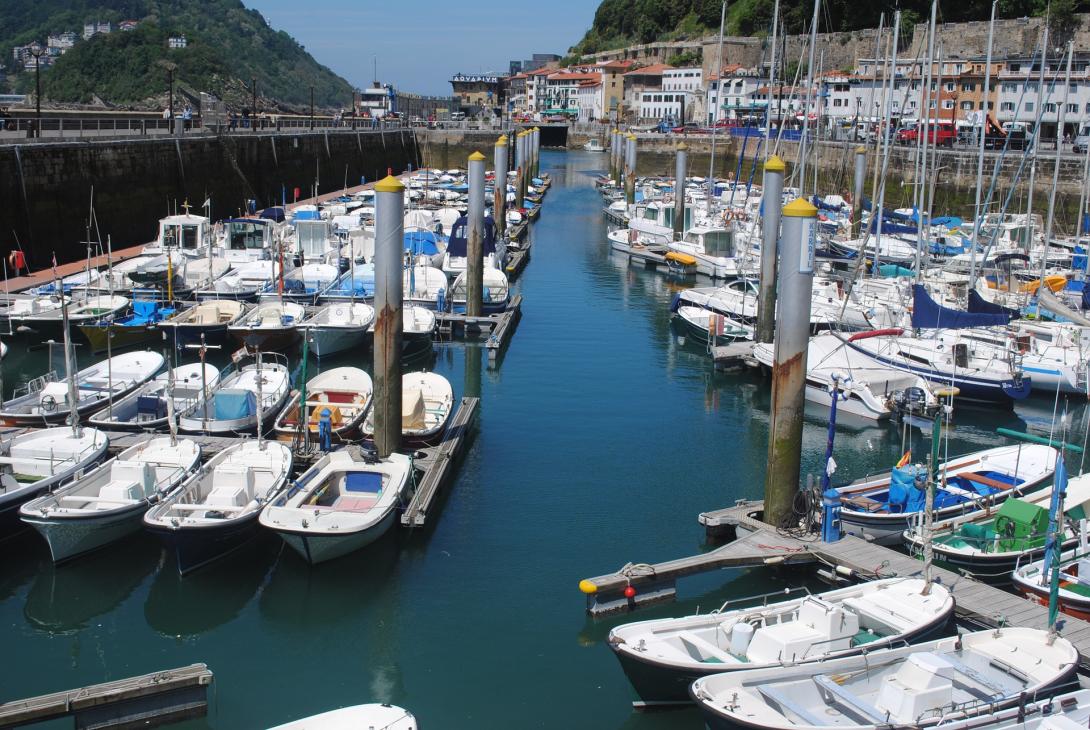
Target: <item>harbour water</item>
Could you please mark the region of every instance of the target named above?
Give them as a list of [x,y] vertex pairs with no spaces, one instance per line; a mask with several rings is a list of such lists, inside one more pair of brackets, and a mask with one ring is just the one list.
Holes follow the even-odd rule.
[[[525,297],[522,322],[499,366],[491,368],[481,347],[440,346],[433,367],[451,380],[456,393],[482,396],[479,429],[432,527],[416,531],[399,530],[362,552],[312,568],[270,537],[183,581],[162,558],[157,543],[142,535],[69,565],[53,568],[43,542],[32,533],[6,544],[0,570],[0,621],[6,665],[2,699],[12,699],[203,661],[216,673],[209,716],[183,727],[258,728],[349,704],[384,700],[411,709],[424,728],[701,728],[696,711],[637,714],[629,705],[635,697],[604,641],[610,627],[622,621],[716,608],[726,599],[810,581],[808,574],[780,574],[771,570],[727,571],[682,582],[679,602],[594,622],[585,616],[578,580],[630,562],[666,560],[703,549],[697,513],[761,495],[767,452],[768,382],[756,374],[715,374],[701,346],[677,343],[667,308],[675,287],[691,285],[636,268],[609,251],[593,175],[605,162],[604,154],[544,152],[541,165],[555,181],[534,235],[533,257],[518,286]],[[1037,397],[1009,413],[957,411],[948,446],[951,454],[998,444],[997,425],[1048,434],[1054,402]],[[899,426],[843,428],[837,434],[838,479],[889,468],[908,445]],[[804,431],[803,471],[819,473],[826,439],[825,414],[813,412]],[[42,352],[12,353],[4,364],[5,390],[45,361]],[[1069,440],[1082,442],[1086,414],[1075,409]],[[360,363],[350,356],[328,365]],[[923,449],[919,430],[909,436]]]

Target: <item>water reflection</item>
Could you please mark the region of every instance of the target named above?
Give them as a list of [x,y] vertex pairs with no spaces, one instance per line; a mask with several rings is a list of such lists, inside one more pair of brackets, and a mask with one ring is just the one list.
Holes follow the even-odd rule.
[[148,535],[139,533],[108,548],[60,566],[55,566],[47,556],[37,565],[37,574],[26,600],[24,615],[31,625],[41,630],[56,633],[75,633],[86,626],[92,619],[112,610],[122,603],[159,563],[161,551],[156,541]]
[[172,560],[164,558],[155,579],[152,583],[144,605],[144,616],[149,626],[166,637],[195,637],[235,619],[254,596],[274,563],[280,544],[270,535],[262,535],[260,539],[252,540],[234,553],[184,578],[178,575]]

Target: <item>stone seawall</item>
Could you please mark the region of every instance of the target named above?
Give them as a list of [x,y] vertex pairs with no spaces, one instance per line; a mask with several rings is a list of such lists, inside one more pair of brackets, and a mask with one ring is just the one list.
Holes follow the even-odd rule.
[[32,269],[47,267],[54,252],[61,263],[85,256],[88,212],[93,197],[98,231],[118,249],[144,243],[157,236],[157,220],[187,202],[196,213],[209,198],[213,218],[221,218],[246,210],[249,199],[260,208],[292,200],[295,187],[308,198],[316,186],[320,194],[385,175],[388,168],[397,173],[420,164],[421,153],[413,130],[341,131],[288,134],[245,134],[153,139],[0,146],[0,254],[15,248],[15,235],[22,244]]

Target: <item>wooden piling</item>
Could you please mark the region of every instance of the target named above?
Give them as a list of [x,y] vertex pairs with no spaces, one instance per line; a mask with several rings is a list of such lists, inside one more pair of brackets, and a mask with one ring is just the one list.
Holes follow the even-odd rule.
[[402,268],[404,215],[404,185],[395,177],[389,175],[376,184],[375,237],[375,295],[374,306],[376,313],[374,340],[374,439],[379,458],[386,458],[400,446],[402,406],[401,359],[403,329],[403,272]]

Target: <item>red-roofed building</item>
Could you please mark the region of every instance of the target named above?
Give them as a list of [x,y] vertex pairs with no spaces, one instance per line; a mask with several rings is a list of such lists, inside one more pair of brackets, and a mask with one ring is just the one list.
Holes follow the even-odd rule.
[[[567,71],[561,71],[549,74],[546,79],[544,106],[537,111],[546,114],[565,114],[577,116],[579,111],[576,99],[576,90],[582,82],[588,81],[600,84],[602,75],[598,73],[583,73]],[[539,99],[539,107],[543,106]]]
[[555,72],[555,69],[549,69],[544,68],[526,72],[526,101],[525,112],[532,113],[541,112],[546,94],[546,83],[548,76]]
[[663,103],[662,94],[663,72],[674,67],[664,64],[655,64],[650,66],[634,69],[624,74],[624,88],[623,93],[625,116],[629,118],[645,118],[641,107],[644,102],[644,94],[652,94],[652,103],[655,95],[659,96],[659,104]]

